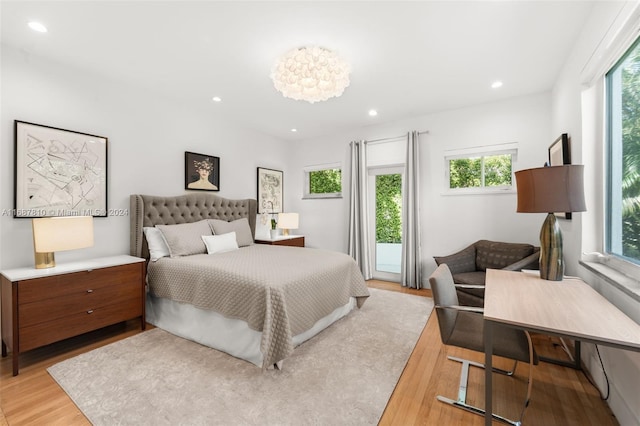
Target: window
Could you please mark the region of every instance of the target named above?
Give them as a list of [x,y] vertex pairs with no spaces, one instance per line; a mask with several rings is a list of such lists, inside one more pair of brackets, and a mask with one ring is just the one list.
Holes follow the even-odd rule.
[[309,166],[304,169],[304,194],[303,198],[340,198],[342,195],[342,179],[341,166],[338,162],[337,164],[332,164],[316,166]]
[[640,264],[640,43],[638,39],[606,75],[607,99],[607,156],[606,251],[610,254],[635,263]]
[[461,153],[445,156],[446,188],[452,193],[457,192],[474,193],[513,190],[513,165],[517,150],[513,149],[505,149],[507,150]]

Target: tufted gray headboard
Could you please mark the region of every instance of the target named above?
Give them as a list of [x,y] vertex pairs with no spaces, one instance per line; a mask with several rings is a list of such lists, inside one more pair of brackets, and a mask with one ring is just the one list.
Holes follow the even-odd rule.
[[217,219],[231,221],[242,218],[248,218],[252,233],[255,239],[255,232],[257,208],[257,201],[253,199],[231,200],[213,194],[203,193],[198,193],[170,197],[142,195],[134,194],[130,196],[130,255],[149,259],[148,247],[143,231],[143,227],[154,226],[160,224],[174,224],[195,222],[205,219]]

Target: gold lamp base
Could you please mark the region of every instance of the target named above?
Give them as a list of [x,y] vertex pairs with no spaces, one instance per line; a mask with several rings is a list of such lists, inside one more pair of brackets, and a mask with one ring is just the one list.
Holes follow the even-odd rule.
[[55,259],[54,252],[45,252],[47,253],[34,252],[35,262],[35,269],[42,269],[55,267]]
[[553,213],[549,213],[543,224],[540,234],[540,278],[553,281],[562,281],[564,273],[563,248],[562,234],[556,218]]

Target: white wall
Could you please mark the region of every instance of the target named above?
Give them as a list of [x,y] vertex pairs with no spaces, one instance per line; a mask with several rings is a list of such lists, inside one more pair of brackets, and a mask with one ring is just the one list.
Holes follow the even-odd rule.
[[[481,195],[444,195],[444,156],[446,150],[518,142],[518,158],[514,170],[542,166],[547,158],[550,140],[550,93],[544,93],[461,109],[432,114],[383,125],[375,125],[338,135],[305,141],[296,146],[289,167],[290,171],[287,184],[291,208],[300,213],[300,233],[307,235],[308,245],[347,251],[349,199],[349,141],[359,139],[371,140],[402,135],[411,130],[430,131],[420,138],[420,160],[423,167],[421,182],[422,251],[424,262],[425,280],[435,267],[432,256],[449,254],[479,239],[539,244],[539,232],[545,215],[531,214],[516,214],[516,193]],[[302,169],[306,166],[334,162],[343,162],[343,199],[302,200]]]
[[[552,92],[552,136],[565,132],[571,134],[572,162],[585,165],[585,197],[588,211],[574,215],[575,219],[569,223],[561,221],[565,245],[565,257],[568,263],[577,265],[583,251],[603,251],[604,203],[603,191],[604,173],[603,163],[605,155],[601,121],[603,116],[601,93],[604,87],[600,84],[585,97],[582,92],[595,83],[594,72],[606,72],[603,61],[608,54],[605,49],[616,49],[615,36],[621,34],[621,30],[636,2],[602,2],[596,4],[573,49]],[[601,346],[600,351],[610,384],[610,396],[607,402],[621,425],[640,425],[640,354]],[[578,267],[577,274],[620,309],[640,324],[640,303],[583,267]],[[602,393],[606,393],[606,384],[595,348],[592,344],[583,344],[582,360],[598,384]],[[583,111],[582,99],[588,100],[588,104]]]
[[[14,146],[13,123],[15,119],[109,137],[108,190],[108,208],[129,210],[129,194],[176,195],[184,193],[184,151],[191,151],[220,157],[221,173],[219,195],[229,198],[256,198],[256,166],[286,170],[283,158],[286,143],[258,133],[221,122],[216,117],[216,108],[224,105],[189,106],[125,85],[25,54],[2,45],[2,91],[0,125],[0,182],[0,209],[13,209],[13,155]],[[57,253],[57,261],[73,260],[105,255],[129,253],[129,216],[112,217],[95,219],[95,245],[92,249]],[[1,216],[0,266],[4,269],[34,264],[30,220]]]

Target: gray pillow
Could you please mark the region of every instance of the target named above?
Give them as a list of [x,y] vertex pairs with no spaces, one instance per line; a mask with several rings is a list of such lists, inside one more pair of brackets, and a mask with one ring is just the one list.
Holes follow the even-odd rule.
[[212,231],[206,219],[197,222],[171,225],[155,225],[161,231],[166,243],[169,248],[170,256],[175,257],[207,253],[206,247],[201,236],[212,235]]
[[232,232],[236,232],[236,237],[239,248],[240,247],[248,246],[254,244],[252,232],[247,218],[242,218],[231,222],[215,219],[209,219],[209,223],[215,235],[219,235]]

